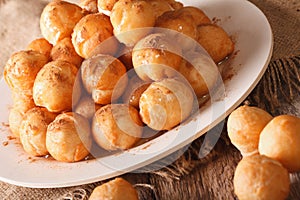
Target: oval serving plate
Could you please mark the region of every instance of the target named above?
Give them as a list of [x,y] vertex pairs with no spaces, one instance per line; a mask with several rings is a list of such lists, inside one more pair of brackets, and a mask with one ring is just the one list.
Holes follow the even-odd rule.
[[1,162],[0,169],[0,180],[9,183],[21,186],[39,188],[43,188],[64,187],[85,184],[110,178],[141,168],[167,156],[185,146],[211,129],[220,122],[235,108],[241,103],[254,88],[264,73],[270,60],[273,46],[273,40],[271,28],[265,16],[258,8],[248,1],[244,0],[203,0],[199,1],[187,0],[182,2],[186,5],[196,6],[200,8],[212,19],[225,29],[228,34],[234,37],[235,45],[235,56],[225,65],[224,70],[230,71],[230,78],[224,81],[225,97],[210,104],[205,104],[200,110],[199,114],[195,116],[189,121],[162,135],[130,150],[104,156],[98,158],[75,163],[64,163],[58,162],[52,159],[39,159],[29,157],[22,149],[21,145],[15,140],[10,140],[7,124],[9,110],[12,103],[11,94],[4,80],[0,82],[1,99],[0,106],[0,121],[2,124],[0,128],[0,158]]

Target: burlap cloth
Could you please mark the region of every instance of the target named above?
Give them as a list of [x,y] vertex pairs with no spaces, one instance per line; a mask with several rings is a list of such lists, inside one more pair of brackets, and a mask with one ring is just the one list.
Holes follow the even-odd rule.
[[[200,138],[193,143],[187,152],[171,165],[160,170],[142,174],[132,173],[121,176],[134,184],[138,191],[140,199],[236,199],[233,190],[233,175],[236,165],[241,158],[240,154],[229,142],[224,129],[222,136],[210,154],[200,160],[197,155],[204,138]],[[299,0],[250,0],[255,4],[265,13],[273,29],[275,43],[273,56],[270,64],[264,76],[258,85],[244,103],[258,106],[264,108],[272,114],[276,115],[285,113],[300,116],[299,96],[300,86],[300,2]],[[0,0],[0,66],[2,67],[12,52],[22,49],[32,40],[40,36],[38,21],[41,11],[47,1],[45,0]],[[67,188],[49,189],[36,189],[20,187],[0,182],[0,199],[87,199],[94,187],[104,182]],[[300,174],[291,174],[292,183],[289,199],[300,199]],[[158,165],[162,164],[168,160],[168,157],[154,164]]]

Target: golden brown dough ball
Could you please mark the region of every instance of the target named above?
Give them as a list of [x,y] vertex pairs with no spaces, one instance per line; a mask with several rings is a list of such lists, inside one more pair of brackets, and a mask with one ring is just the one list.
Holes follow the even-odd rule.
[[192,16],[193,19],[195,24],[198,25],[211,24],[211,21],[209,17],[200,9],[196,7],[188,6],[180,8],[177,12],[181,13],[181,15],[186,16]]
[[97,13],[98,11],[98,9],[97,4],[98,4],[97,0],[80,0],[79,6],[83,9],[89,12],[90,13]]
[[156,21],[155,26],[161,28],[170,29],[179,33],[171,40],[176,41],[176,45],[180,45],[183,50],[189,50],[191,45],[190,46],[191,41],[188,40],[194,39],[192,41],[197,39],[198,38],[197,25],[195,22],[193,15],[189,14],[182,14],[182,13],[179,8],[179,10],[170,11],[166,12],[157,18]]
[[[114,33],[116,37],[119,41],[127,46],[134,46],[139,40],[147,35],[153,28],[147,28],[144,27],[153,27],[155,23],[155,18],[156,18],[155,14],[152,10],[152,5],[148,1],[142,0],[120,0],[115,3],[111,12],[110,19],[114,29]],[[144,28],[144,29],[135,30],[133,29]]]
[[125,180],[121,178],[115,178],[115,179],[101,185],[95,188],[89,198],[89,200],[138,200],[138,194],[134,187],[128,182]]
[[88,120],[82,116],[75,113],[69,112],[67,113],[63,113],[57,116],[54,121],[49,124],[47,129],[46,138],[46,146],[51,156],[55,159],[59,161],[66,162],[74,162],[82,160],[89,155],[89,151],[91,147],[92,141],[90,132],[90,128]]
[[231,39],[225,31],[219,26],[211,24],[207,24],[209,25],[204,25],[198,26],[198,34],[199,36],[197,40],[201,46],[205,49],[215,62],[217,63],[223,60],[228,56],[233,53],[234,49],[234,44]]
[[90,120],[91,119],[92,119],[96,111],[101,108],[101,105],[95,103],[91,97],[89,96],[85,96],[81,98],[76,106],[75,110],[74,112],[79,114]]
[[139,109],[139,101],[142,94],[149,86],[150,84],[149,82],[145,82],[140,79],[137,75],[135,75],[130,79],[127,87],[122,97],[124,103],[127,104],[128,104],[138,109]]
[[75,65],[65,61],[57,60],[48,63],[40,70],[36,77],[33,88],[33,98],[36,105],[39,106],[45,107],[51,112],[56,112],[69,111],[72,109],[72,105],[75,105],[79,99],[81,90],[77,80],[77,74],[78,70]]
[[52,1],[43,9],[40,20],[40,27],[42,34],[52,45],[56,45],[58,41],[66,37],[71,37],[72,32],[74,27],[78,22],[84,15],[83,9],[76,5],[68,2],[62,1]]
[[29,154],[33,156],[44,156],[48,154],[48,151],[46,147],[46,135],[48,124],[50,124],[55,118],[57,114],[53,113],[50,113],[47,109],[43,108],[35,107],[26,112],[20,125],[19,132],[20,136],[20,140],[25,151]]
[[158,82],[153,82],[140,97],[139,105],[140,107],[140,114],[144,123],[154,130],[170,130],[188,117],[191,113],[193,107],[193,103],[194,99],[192,91],[186,84],[176,79],[165,79]]
[[117,51],[118,47],[117,40],[113,36],[113,28],[110,21],[109,17],[103,14],[99,13],[91,14],[84,17],[78,22],[74,28],[74,31],[72,35],[72,42],[77,53],[82,57],[86,59],[96,54],[102,53],[103,54],[113,54]]
[[93,119],[92,128],[93,137],[98,145],[107,150],[115,150],[119,149],[124,150],[128,149],[134,146],[141,138],[143,129],[142,125],[143,125],[138,112],[134,107],[123,104],[109,104],[104,106],[97,111]]
[[48,42],[45,38],[39,38],[34,40],[27,46],[27,48],[25,49],[30,50],[36,51],[38,52],[45,55],[48,58],[50,58],[50,53],[53,46],[53,45]]
[[122,95],[126,87],[128,80],[125,67],[118,59],[108,55],[100,54],[87,59],[83,62],[81,67],[81,71],[82,81],[84,86],[90,95],[91,94],[94,101],[99,104],[108,104],[117,99]]
[[289,193],[289,185],[290,183],[288,171],[278,162],[268,157],[256,154],[248,157],[244,157],[237,166],[234,176],[234,189],[235,193],[240,200],[251,200],[255,199],[264,200],[282,200],[286,199]]
[[168,34],[160,33],[152,34],[144,38],[137,43],[134,48],[132,55],[133,65],[136,72],[141,79],[145,81],[156,80],[154,81],[160,80],[164,78],[173,77],[177,72],[181,63],[182,58],[181,55],[182,51],[180,47],[176,45],[173,41],[169,39]]
[[231,113],[228,118],[227,127],[228,134],[231,141],[234,146],[241,151],[241,154],[245,156],[251,154],[258,153],[258,147],[259,139],[261,132],[264,128],[273,118],[270,114],[263,110],[259,108],[245,105],[238,108]]
[[10,130],[13,134],[14,136],[19,137],[20,137],[19,128],[25,114],[25,112],[23,112],[15,108],[12,108],[9,113],[8,120]]
[[44,65],[48,62],[48,58],[44,55],[40,53],[35,51],[28,50],[26,51],[20,51],[13,54],[8,61],[5,66],[4,71],[4,77],[6,82],[10,88],[14,91],[21,92],[28,95],[32,95],[32,88],[37,74]]
[[52,48],[51,55],[52,60],[62,60],[67,61],[73,64],[78,68],[80,67],[83,60],[76,52],[72,43],[71,38],[67,37],[57,42],[57,44]]
[[204,55],[199,54],[195,54],[195,58],[191,61],[193,64],[184,60],[182,62],[180,66],[178,71],[183,75],[190,84],[194,91],[197,97],[200,97],[209,93],[210,89],[212,89],[216,83],[218,79],[219,75],[219,71],[217,67],[213,61],[208,57]]
[[276,160],[280,162],[284,167],[288,169],[289,172],[296,172],[300,171],[300,118],[295,116],[287,115],[279,115],[281,116],[274,117],[265,127],[262,131],[260,135],[259,146],[259,151],[260,153]]

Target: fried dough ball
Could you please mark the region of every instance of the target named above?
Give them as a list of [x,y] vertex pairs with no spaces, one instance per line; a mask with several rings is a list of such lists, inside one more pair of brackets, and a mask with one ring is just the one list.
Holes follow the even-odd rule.
[[28,95],[32,95],[32,88],[37,74],[44,65],[48,62],[48,58],[44,55],[36,51],[26,50],[28,51],[20,51],[13,54],[8,61],[5,66],[4,71],[4,77],[6,82],[10,88],[14,91],[21,92]]
[[117,99],[122,95],[126,87],[128,80],[125,67],[118,59],[108,55],[100,54],[87,59],[83,62],[81,68],[81,75],[83,84],[89,94],[92,94],[92,97],[95,103],[100,104],[108,104]]
[[197,97],[200,97],[209,93],[210,89],[214,88],[213,87],[216,83],[218,79],[219,71],[217,67],[213,61],[210,58],[200,54],[197,54],[197,55],[194,60],[192,60],[193,65],[191,63],[184,60],[183,60],[181,65],[180,66],[178,71],[183,75],[190,84],[194,91]]
[[161,33],[152,34],[144,38],[137,43],[134,48],[132,55],[133,65],[136,72],[141,79],[145,81],[153,80],[155,81],[160,80],[163,78],[173,77],[177,72],[176,70],[178,70],[182,60],[181,55],[182,52],[180,47],[175,44],[174,45],[174,41],[170,40],[167,34]]
[[44,156],[48,154],[48,151],[46,147],[46,134],[48,125],[54,120],[57,115],[58,114],[52,113],[50,113],[47,109],[43,108],[35,107],[25,113],[25,114],[19,128],[20,140],[22,144],[25,151],[29,154],[33,156]]
[[67,61],[73,64],[78,68],[80,67],[83,60],[76,52],[72,43],[71,38],[67,37],[57,42],[57,44],[52,48],[51,55],[52,60],[62,60]]
[[98,0],[81,0],[79,4],[80,7],[85,10],[89,12],[90,13],[96,13],[98,12],[97,1]]
[[[115,3],[111,12],[110,19],[114,29],[114,33],[116,37],[119,41],[127,46],[134,46],[139,40],[147,35],[152,29],[148,27],[154,27],[156,16],[152,9],[152,5],[148,1],[142,0],[120,0]],[[138,29],[139,28],[145,28],[143,29]],[[137,29],[139,30],[133,30]]]
[[77,53],[82,57],[86,59],[96,54],[102,53],[103,54],[109,54],[113,55],[117,51],[118,47],[117,40],[113,36],[113,28],[110,21],[109,17],[103,14],[99,13],[90,14],[82,18],[76,25],[73,32],[72,37],[72,42]]
[[274,117],[265,127],[262,131],[260,135],[259,146],[259,153],[265,155],[278,161],[286,168],[287,168],[289,172],[300,172],[300,158],[299,160],[300,152],[300,118],[295,116],[287,115],[279,115],[281,116]]
[[215,62],[217,63],[223,60],[228,56],[233,53],[234,49],[234,44],[231,39],[225,31],[219,26],[211,24],[206,25],[198,26],[198,34],[199,36],[197,40],[201,46],[205,49]]
[[211,23],[211,21],[209,17],[200,9],[196,7],[188,6],[184,7],[183,7],[176,12],[178,12],[182,15],[192,16],[193,19],[195,24],[198,25],[212,24]]
[[49,60],[50,56],[50,53],[53,46],[53,45],[48,42],[45,38],[39,38],[34,40],[27,46],[27,48],[25,49],[30,50],[36,51],[38,52],[45,55]]
[[10,130],[13,134],[14,136],[19,137],[20,137],[19,128],[25,114],[25,112],[23,112],[15,108],[12,108],[9,113],[8,120]]
[[140,97],[139,105],[140,107],[140,114],[144,123],[154,130],[170,130],[188,117],[191,113],[193,106],[193,102],[194,100],[192,90],[184,83],[176,79],[165,79],[158,82],[153,82]]
[[229,115],[227,123],[227,127],[228,135],[233,145],[240,151],[243,156],[248,156],[246,155],[257,153],[258,149],[259,139],[261,132],[267,124],[271,121],[273,117],[268,113],[260,108],[248,106],[245,105],[240,107],[235,110]]
[[57,60],[48,63],[40,70],[36,77],[33,88],[33,98],[36,105],[39,106],[46,107],[50,112],[54,112],[71,111],[73,103],[75,105],[79,99],[81,90],[78,82],[76,78],[78,70],[75,65],[65,61]]
[[88,200],[134,200],[138,200],[138,194],[136,190],[130,183],[125,180],[121,178],[115,178],[115,179],[101,185],[95,188]]
[[75,110],[74,112],[79,114],[90,120],[91,119],[92,119],[96,111],[101,108],[101,105],[95,103],[92,98],[88,96],[85,96],[81,98],[76,106]]
[[63,113],[58,115],[53,122],[48,125],[46,136],[46,146],[51,156],[55,159],[59,161],[66,162],[74,162],[82,160],[89,155],[89,151],[92,145],[92,141],[90,132],[90,128],[88,120],[82,116],[78,114],[70,112],[66,112],[68,113]]
[[43,9],[40,20],[40,26],[42,34],[52,45],[56,45],[58,41],[66,37],[71,37],[74,27],[78,22],[84,15],[83,9],[76,5],[68,2],[62,1],[52,1]]
[[95,113],[92,124],[92,130],[93,136],[97,144],[101,147],[107,150],[115,150],[119,149],[124,150],[128,149],[134,146],[141,138],[143,129],[142,125],[143,125],[138,112],[134,107],[123,104],[109,104],[102,107]]
[[127,104],[127,103],[137,109],[139,109],[139,101],[142,94],[149,86],[150,85],[149,81],[148,83],[143,81],[136,75],[130,79],[127,87],[122,97],[124,103]]
[[[182,14],[182,13],[179,8],[179,10],[170,11],[166,12],[157,18],[156,21],[155,26],[157,27],[169,29],[176,31],[178,33],[173,42],[176,41],[176,44],[182,46],[180,47],[184,50],[189,50],[190,48],[190,42],[191,41],[187,40],[187,37],[192,39],[195,40],[198,38],[197,25],[192,14]],[[180,35],[183,34],[185,35]]]
[[290,183],[288,171],[278,162],[268,157],[256,154],[248,157],[244,157],[238,164],[234,176],[234,189],[235,193],[240,200],[251,200],[255,199],[264,200],[281,200],[286,199],[289,193],[290,188],[289,187]]

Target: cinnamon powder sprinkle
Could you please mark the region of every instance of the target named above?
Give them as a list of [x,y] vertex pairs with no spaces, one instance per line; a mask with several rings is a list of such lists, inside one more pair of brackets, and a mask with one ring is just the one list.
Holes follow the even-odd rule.
[[7,141],[6,141],[2,142],[3,147],[4,146],[6,146],[10,143]]

